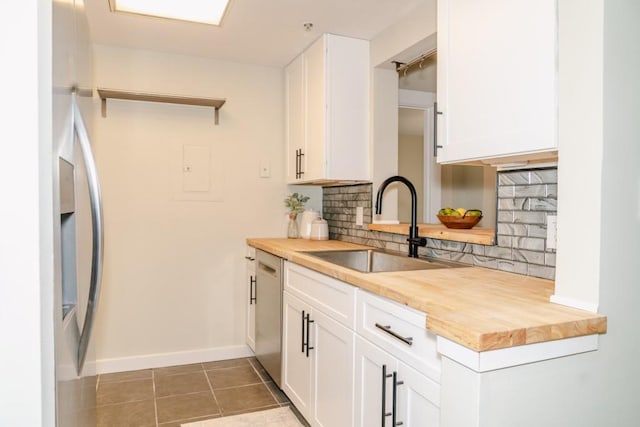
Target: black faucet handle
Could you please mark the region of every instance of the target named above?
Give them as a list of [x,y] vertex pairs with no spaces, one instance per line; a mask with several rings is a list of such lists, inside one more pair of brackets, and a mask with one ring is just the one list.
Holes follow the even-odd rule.
[[407,241],[411,244],[418,246],[426,246],[427,242],[427,239],[423,237],[416,237],[414,238],[408,238]]

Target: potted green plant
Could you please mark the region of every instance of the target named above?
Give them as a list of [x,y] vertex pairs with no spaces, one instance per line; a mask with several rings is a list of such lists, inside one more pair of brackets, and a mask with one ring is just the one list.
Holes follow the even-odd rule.
[[287,232],[287,238],[299,238],[299,233],[297,223],[297,215],[302,212],[303,212],[305,203],[309,200],[309,197],[298,193],[294,192],[284,199],[285,206],[289,209],[289,220]]

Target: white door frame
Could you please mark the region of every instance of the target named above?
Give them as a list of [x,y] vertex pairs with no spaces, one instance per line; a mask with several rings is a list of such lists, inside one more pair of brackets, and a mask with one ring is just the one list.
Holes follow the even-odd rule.
[[424,131],[423,135],[424,149],[424,156],[423,160],[424,164],[424,193],[426,194],[421,195],[423,200],[423,221],[429,223],[438,223],[436,215],[441,203],[441,174],[440,165],[437,163],[433,148],[434,136],[433,120],[434,104],[436,100],[436,94],[433,92],[427,92],[412,90],[400,89],[398,93],[398,108],[407,108],[423,110],[425,112],[424,119]]

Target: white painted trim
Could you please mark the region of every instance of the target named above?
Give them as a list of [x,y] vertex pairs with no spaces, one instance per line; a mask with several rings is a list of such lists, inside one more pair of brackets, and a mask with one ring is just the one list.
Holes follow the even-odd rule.
[[437,336],[437,344],[439,353],[477,372],[483,372],[510,367],[561,357],[598,350],[598,334],[584,336],[512,347],[482,352],[477,352],[443,337]]
[[246,357],[252,357],[254,354],[247,345],[220,347],[180,352],[152,354],[128,357],[108,359],[96,360],[96,373],[100,374],[170,366],[221,360]]
[[590,312],[597,313],[598,308],[598,304],[590,303],[592,302],[583,301],[566,297],[559,295],[555,294],[550,296],[550,302],[578,309],[585,310]]

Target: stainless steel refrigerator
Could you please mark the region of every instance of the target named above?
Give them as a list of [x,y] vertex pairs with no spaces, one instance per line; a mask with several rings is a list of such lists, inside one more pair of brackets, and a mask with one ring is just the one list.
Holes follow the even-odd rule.
[[92,97],[93,80],[92,51],[88,24],[82,0],[53,0],[53,97],[53,129],[54,277],[54,318],[56,397],[56,424],[62,427],[95,425],[96,387],[95,354],[91,337],[100,291],[103,249],[101,200],[97,172],[90,139],[94,105]]

